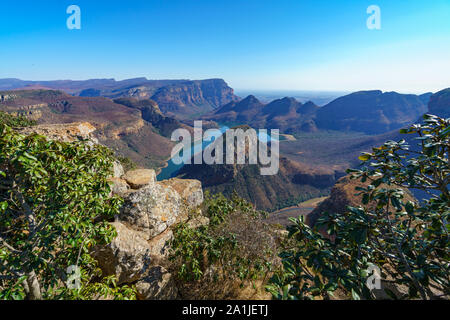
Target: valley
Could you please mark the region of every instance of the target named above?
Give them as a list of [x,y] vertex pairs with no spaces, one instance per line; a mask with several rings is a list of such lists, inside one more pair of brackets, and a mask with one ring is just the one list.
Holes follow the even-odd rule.
[[[224,194],[229,197],[235,192],[252,203],[259,209],[276,212],[287,217],[298,213],[307,214],[313,208],[297,207],[303,201],[328,195],[335,182],[344,175],[347,168],[359,166],[358,155],[391,139],[400,139],[398,129],[416,120],[427,110],[428,99],[431,109],[445,115],[448,94],[446,90],[436,94],[406,95],[393,92],[385,93],[376,90],[351,93],[332,100],[330,94],[317,97],[330,97],[330,101],[320,107],[312,101],[301,102],[294,98],[285,97],[263,102],[251,94],[241,100],[222,79],[200,80],[148,80],[144,77],[126,80],[101,79],[82,81],[23,81],[15,79],[0,79],[0,87],[9,90],[0,92],[0,111],[26,116],[42,124],[90,121],[97,129],[96,135],[100,142],[111,148],[121,157],[128,159],[138,167],[149,167],[158,170],[158,180],[179,177],[200,180],[205,191]],[[240,125],[248,125],[253,128],[280,129],[280,171],[274,176],[260,176],[258,165],[175,165],[170,159],[170,153],[175,143],[169,140],[174,129],[183,128],[193,132],[193,121],[200,118],[205,124],[205,128],[220,128],[222,132]],[[192,147],[193,154],[204,149],[209,144],[196,141]]]

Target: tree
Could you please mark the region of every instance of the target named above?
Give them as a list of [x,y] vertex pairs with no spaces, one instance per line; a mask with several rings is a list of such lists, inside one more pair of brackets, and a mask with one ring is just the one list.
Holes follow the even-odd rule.
[[[358,187],[356,191],[361,197],[362,206],[349,208],[345,214],[324,212],[312,229],[301,218],[293,219],[294,225],[289,228],[289,234],[294,244],[282,253],[284,270],[274,276],[268,288],[276,299],[311,299],[319,297],[327,299],[339,288],[354,299],[372,299],[376,297],[366,284],[369,276],[368,270],[371,265],[380,268],[382,279],[394,286],[406,285],[409,292],[401,294],[385,287],[386,294],[395,299],[408,299],[412,298],[431,299],[449,296],[449,230],[450,198],[448,188],[450,181],[449,153],[450,149],[450,119],[444,119],[431,115],[425,115],[423,124],[417,124],[399,131],[403,134],[416,134],[419,145],[410,147],[405,140],[387,142],[382,146],[360,156],[363,165],[361,169],[347,170],[352,177],[368,183],[368,187]],[[428,197],[419,202],[405,201],[405,189],[419,189]],[[328,236],[321,235],[320,230],[326,230]]]
[[108,223],[119,211],[122,199],[110,196],[110,188],[106,179],[112,172],[112,152],[105,147],[84,142],[67,143],[49,140],[45,137],[33,134],[27,136],[19,134],[8,126],[9,122],[0,124],[0,299],[92,299],[100,297],[134,298],[134,291],[127,287],[116,287],[114,277],[102,277],[96,262],[90,255],[89,250],[93,245],[109,243],[116,234],[114,228]]

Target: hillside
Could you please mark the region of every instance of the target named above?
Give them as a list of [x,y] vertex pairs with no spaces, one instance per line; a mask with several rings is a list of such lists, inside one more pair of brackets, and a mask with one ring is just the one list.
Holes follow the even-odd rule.
[[[328,193],[329,188],[333,185],[337,178],[336,171],[295,162],[280,155],[278,174],[272,175],[261,175],[260,170],[262,166],[258,164],[249,164],[248,159],[248,146],[245,152],[246,164],[226,164],[225,157],[222,164],[185,164],[178,173],[178,178],[200,180],[204,189],[214,194],[219,192],[230,198],[234,191],[241,197],[247,200],[259,209],[270,211],[296,204],[302,201],[317,197]],[[249,126],[239,126],[245,130]]]
[[386,132],[397,129],[414,122],[423,114],[427,111],[427,105],[418,95],[402,94],[394,92],[384,92],[377,90],[372,91],[362,91],[353,93],[339,98],[319,109],[316,116],[316,123],[319,128],[331,130],[362,132],[368,134],[377,134]]
[[429,113],[433,114],[438,116],[447,118],[450,117],[450,88],[448,88],[438,92],[431,96],[430,101],[428,106],[429,108]]
[[159,130],[153,126],[151,122],[143,119],[141,110],[137,108],[131,108],[102,97],[75,97],[61,91],[47,90],[21,90],[0,92],[0,110],[13,114],[25,115],[41,124],[80,122],[88,121],[97,128],[96,136],[101,143],[108,146],[114,150],[121,156],[128,157],[141,166],[161,167],[170,155],[172,142],[159,134]]
[[193,129],[186,125],[181,123],[177,120],[170,117],[164,116],[156,102],[150,99],[144,99],[140,100],[135,98],[119,98],[114,100],[115,103],[123,105],[128,107],[134,109],[140,110],[142,119],[152,124],[158,131],[162,135],[170,139],[172,132],[177,129],[182,127],[189,130]]
[[421,95],[401,94],[394,92],[383,92],[375,90],[357,92],[338,98],[324,106],[320,107],[310,101],[303,104],[295,99],[287,97],[282,99],[277,99],[267,104],[262,104],[255,96],[250,96],[238,102],[232,102],[218,109],[203,116],[203,119],[213,120],[217,122],[239,124],[248,124],[256,128],[278,128],[281,132],[288,133],[315,132],[319,130],[330,130],[350,132],[359,132],[367,134],[379,134],[394,130],[413,122],[427,111],[427,102],[432,94],[428,93]]
[[248,124],[255,128],[279,128],[281,132],[290,133],[301,131],[307,131],[311,132],[316,130],[314,123],[310,124],[318,108],[313,102],[300,103],[296,99],[287,97],[282,99],[278,99],[266,104],[261,103],[256,97],[251,95],[240,101],[236,102],[232,102],[222,107],[217,110],[202,117],[204,119],[212,120],[223,123]]
[[43,88],[47,89],[60,90],[73,95],[84,97],[105,97],[113,99],[126,97],[130,97],[138,99],[151,99],[157,102],[163,113],[169,116],[179,118],[192,118],[199,114],[207,112],[238,99],[234,94],[232,89],[221,79],[193,80],[149,80],[145,78],[137,78],[118,81],[111,79],[95,79],[80,81],[65,80],[49,81],[25,81],[17,79],[0,79],[0,90],[34,89]]

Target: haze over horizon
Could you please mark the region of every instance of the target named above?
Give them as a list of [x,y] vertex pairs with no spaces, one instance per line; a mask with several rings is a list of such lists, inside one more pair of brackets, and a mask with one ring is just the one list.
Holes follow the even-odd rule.
[[[39,4],[33,1],[3,3],[0,24],[0,40],[4,50],[0,50],[0,78],[19,78],[25,80],[41,80],[111,78],[118,80],[145,76],[149,79],[193,79],[222,78],[237,91],[341,91],[378,90],[411,93],[435,92],[450,86],[450,1],[441,0],[425,3],[421,1],[347,1],[343,4],[335,1],[259,1],[255,0],[241,1],[186,1],[174,0],[130,1],[124,3],[78,0],[74,1],[48,1]],[[74,3],[81,8],[81,30],[68,30],[66,26],[66,8]],[[368,15],[365,10],[374,3],[381,8],[381,30],[369,30],[366,25]]]

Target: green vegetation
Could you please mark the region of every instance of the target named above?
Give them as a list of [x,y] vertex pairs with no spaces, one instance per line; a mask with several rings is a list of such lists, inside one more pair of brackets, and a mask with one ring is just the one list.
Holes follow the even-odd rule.
[[117,159],[121,164],[126,172],[127,171],[133,170],[137,168],[137,166],[131,159],[127,157],[123,157],[119,156]]
[[315,192],[317,193],[306,192],[296,197],[291,197],[287,199],[283,200],[279,200],[274,207],[275,211],[294,206],[296,206],[300,203],[304,202],[317,198],[329,195],[329,191],[327,188],[326,190]]
[[[382,146],[362,155],[363,168],[359,170],[349,170],[353,179],[370,182],[367,188],[356,188],[362,200],[362,207],[348,207],[348,212],[340,215],[332,212],[324,212],[312,229],[301,218],[293,220],[294,225],[289,228],[290,245],[279,255],[283,260],[283,270],[274,275],[268,288],[276,299],[328,299],[338,292],[354,299],[376,299],[375,292],[370,290],[366,284],[369,267],[377,266],[380,270],[385,294],[394,299],[435,299],[449,295],[449,233],[450,198],[448,187],[450,180],[449,156],[450,146],[450,121],[426,114],[423,125],[414,125],[400,132],[404,134],[418,134],[419,150],[415,151],[403,140],[398,142],[388,141]],[[404,200],[404,188],[418,188],[429,194],[430,198],[420,204]],[[401,286],[406,286],[406,290],[397,290]],[[319,230],[324,231],[329,235],[324,236]]]
[[[127,286],[117,287],[113,277],[102,277],[101,272],[90,253],[92,246],[109,243],[117,233],[108,222],[119,212],[122,200],[115,197],[109,197],[110,189],[106,179],[111,174],[113,157],[107,148],[100,146],[91,146],[83,142],[65,143],[47,140],[45,137],[34,134],[27,136],[21,135],[7,125],[25,125],[27,121],[21,118],[14,120],[3,117],[0,127],[0,299],[94,299],[104,297],[119,299],[134,298],[134,291]],[[70,266],[77,266],[80,272],[78,280],[71,271]]]
[[209,219],[209,224],[198,227],[191,227],[187,222],[180,225],[174,230],[174,239],[171,244],[171,260],[173,264],[172,268],[177,272],[178,280],[183,291],[189,292],[189,297],[214,299],[231,298],[236,297],[235,287],[242,288],[247,280],[253,281],[262,280],[263,282],[273,267],[277,252],[277,245],[272,234],[272,230],[263,221],[265,213],[254,210],[252,205],[235,195],[230,200],[220,194],[212,196],[207,195],[203,209]]
[[37,123],[33,120],[28,119],[24,116],[13,116],[7,113],[3,112],[0,111],[0,125],[7,125],[7,126],[16,128],[21,127],[31,126],[36,124]]

